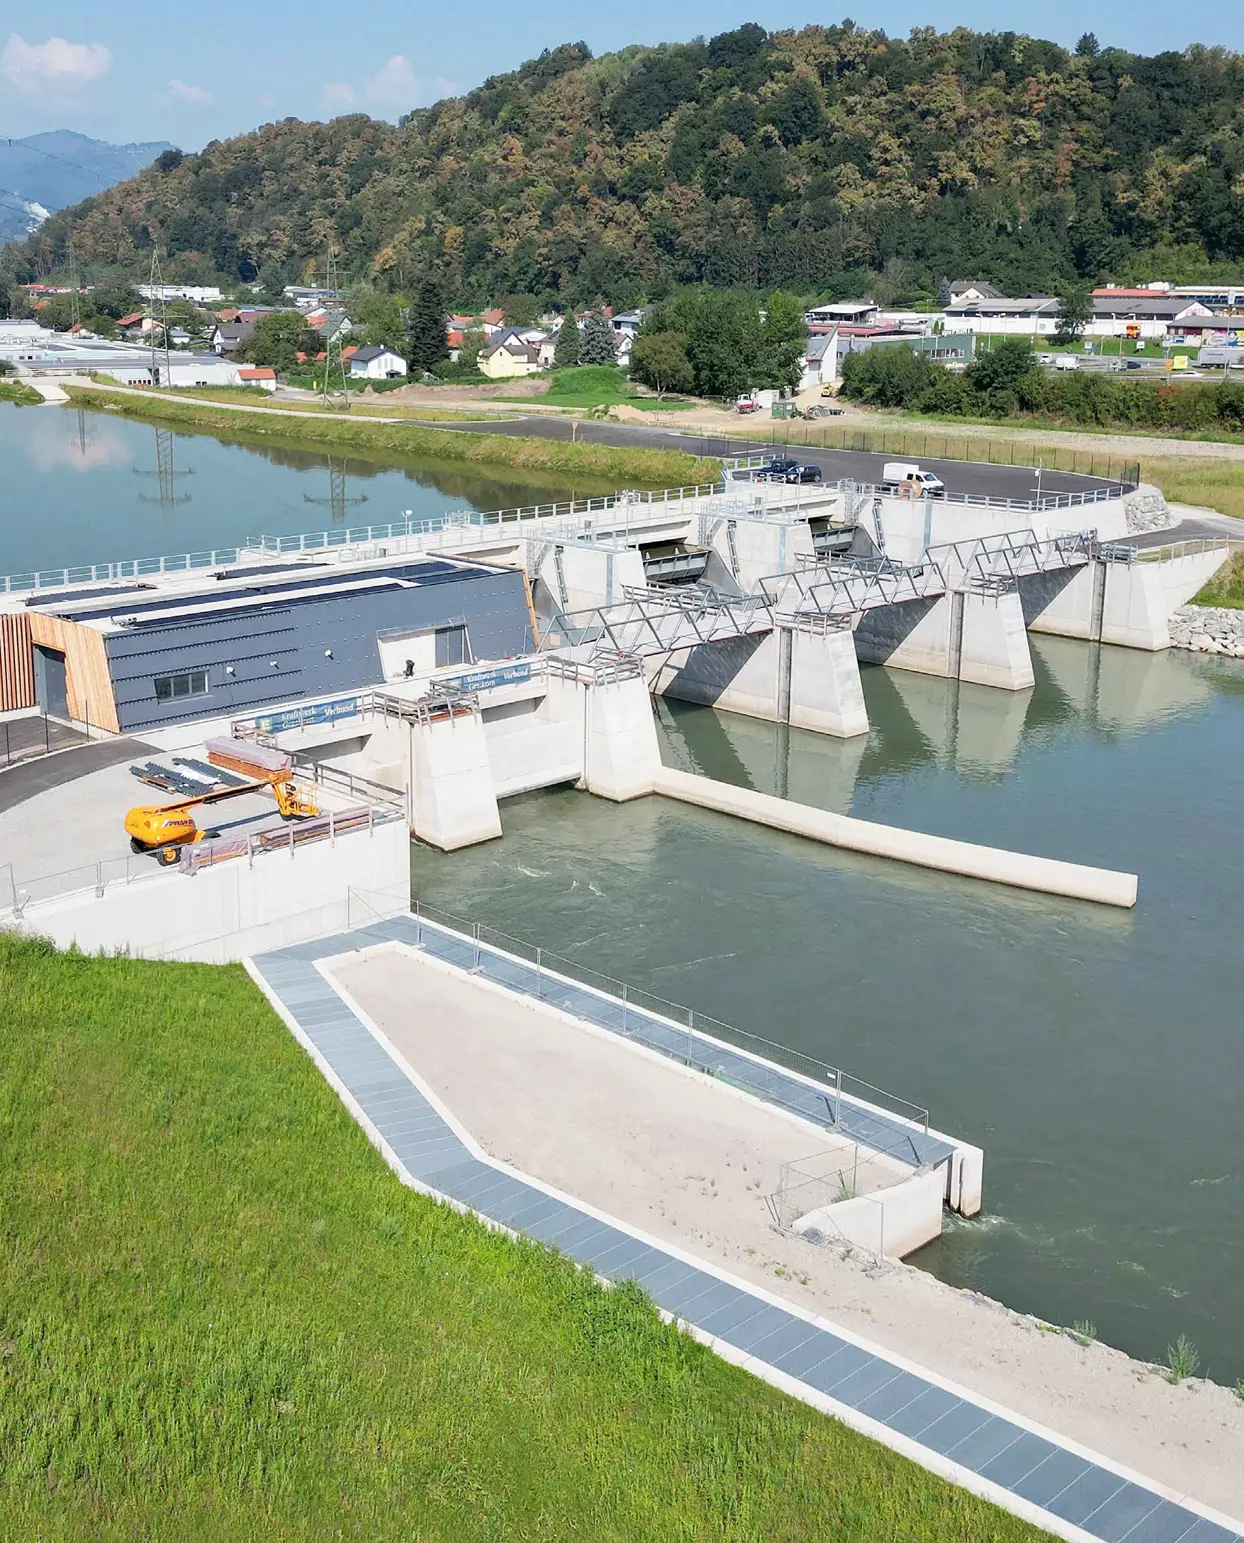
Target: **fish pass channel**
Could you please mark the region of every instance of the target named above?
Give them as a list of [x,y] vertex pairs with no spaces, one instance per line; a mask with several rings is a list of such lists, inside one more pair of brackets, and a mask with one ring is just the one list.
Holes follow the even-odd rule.
[[[1181,1331],[1197,1343],[1205,1370],[1224,1383],[1244,1374],[1238,1282],[1243,1269],[1244,1136],[1237,1116],[1240,874],[1231,850],[1244,788],[1244,667],[1174,652],[1153,655],[1031,635],[1036,687],[1008,694],[898,670],[862,668],[871,732],[845,742],[670,701],[657,704],[666,763],[765,792],[899,826],[1140,873],[1143,903],[1127,914],[988,887],[831,850],[660,798],[616,806],[565,791],[506,800],[504,840],[447,857],[416,849],[413,886],[421,897],[751,1031],[919,1097],[939,1122],[989,1151],[984,1217],[957,1222],[915,1261],[949,1280],[1061,1324],[1090,1318],[1103,1340],[1155,1360]],[[5,570],[211,546],[330,524],[334,469],[322,453],[178,434],[163,461],[154,429],[100,414],[0,407],[7,485],[0,530]],[[351,461],[343,494],[370,498],[348,521],[528,503],[603,489],[495,480],[457,469]]]
[[657,706],[666,764],[865,819],[1140,872],[1143,902],[1131,913],[1011,891],[852,856],[657,798],[615,806],[565,790],[506,801],[503,841],[449,856],[415,848],[412,886],[420,899],[550,948],[580,963],[893,1087],[917,1090],[941,1125],[986,1148],[985,1214],[972,1222],[948,1216],[943,1237],[907,1262],[1060,1325],[1091,1319],[1101,1340],[1159,1363],[1180,1332],[1199,1347],[1203,1371],[1228,1384],[1244,1373],[1238,1280],[1243,1269],[1244,1135],[1237,1117],[1240,975],[1233,923],[1244,879],[1226,854],[1244,793],[1244,666],[1181,653],[1152,654],[1033,636],[1036,688],[1013,696],[908,672],[864,667],[871,734],[845,742],[665,699]]

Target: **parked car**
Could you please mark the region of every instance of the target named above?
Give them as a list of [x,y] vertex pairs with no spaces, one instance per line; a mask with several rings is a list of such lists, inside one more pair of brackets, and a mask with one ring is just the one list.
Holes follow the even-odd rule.
[[907,497],[944,497],[946,492],[945,483],[934,474],[923,470],[917,465],[910,463],[889,462],[882,465],[882,485],[885,490]]
[[794,459],[784,458],[775,459],[753,472],[753,481],[795,483],[810,483],[822,481],[822,472],[820,467],[813,465],[802,465]]

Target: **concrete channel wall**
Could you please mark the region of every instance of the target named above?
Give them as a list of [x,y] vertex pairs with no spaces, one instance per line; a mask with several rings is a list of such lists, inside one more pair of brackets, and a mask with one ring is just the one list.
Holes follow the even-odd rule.
[[85,953],[123,951],[139,957],[224,963],[240,960],[259,951],[309,941],[350,925],[349,890],[390,890],[409,886],[409,838],[403,821],[396,820],[329,841],[268,853],[249,863],[243,857],[204,868],[192,874],[152,869],[150,876],[67,895],[0,916],[0,927],[50,939],[61,949],[76,946]]

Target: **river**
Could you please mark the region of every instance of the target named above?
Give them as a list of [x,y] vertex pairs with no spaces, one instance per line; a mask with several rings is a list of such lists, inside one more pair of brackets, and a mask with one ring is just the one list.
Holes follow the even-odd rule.
[[293,440],[162,431],[105,413],[0,404],[0,463],[4,468],[4,494],[0,514],[0,574],[227,547],[253,536],[390,522],[410,510],[418,517],[432,517],[453,509],[493,510],[613,491],[609,484],[570,484],[512,468],[489,469],[450,461],[326,454]]
[[[1036,688],[1014,695],[876,667],[863,669],[872,733],[847,743],[683,704],[657,704],[664,754],[671,763],[812,804],[914,828],[1139,873],[1140,904],[1130,913],[1015,892],[845,854],[660,799],[617,806],[567,789],[506,801],[502,841],[450,856],[414,849],[414,891],[428,901],[822,1058],[929,1107],[934,1123],[985,1147],[985,1214],[950,1225],[914,1262],[953,1282],[1061,1324],[1090,1320],[1102,1340],[1151,1360],[1185,1332],[1218,1382],[1243,1377],[1244,1125],[1240,1118],[1241,878],[1237,831],[1244,794],[1244,664],[1172,652],[1158,656],[1032,636]],[[0,524],[4,570],[173,551],[329,524],[330,509],[303,502],[330,493],[326,456],[178,434],[171,437],[180,504],[157,503],[155,433],[147,426],[50,409],[0,408],[6,491]],[[352,522],[565,497],[570,490],[427,466],[387,467],[349,459],[346,494],[370,499]]]

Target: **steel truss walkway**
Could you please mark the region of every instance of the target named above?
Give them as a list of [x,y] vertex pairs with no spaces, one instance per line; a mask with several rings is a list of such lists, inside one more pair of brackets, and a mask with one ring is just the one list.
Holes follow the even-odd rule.
[[871,609],[963,591],[991,594],[1007,593],[1022,577],[1084,565],[1095,555],[1093,531],[1040,539],[1029,530],[983,536],[929,548],[921,562],[904,566],[885,557],[820,560],[805,557],[796,571],[762,578],[758,595],[732,595],[705,585],[626,587],[623,601],[558,615],[540,639],[540,647],[587,647],[589,657],[601,651],[649,657],[784,627],[825,626],[849,627],[855,618]]
[[423,1193],[554,1248],[610,1282],[634,1281],[667,1313],[690,1328],[723,1356],[928,1467],[1064,1538],[1109,1543],[1244,1543],[1240,1527],[1173,1490],[1166,1489],[968,1391],[680,1250],[582,1204],[488,1157],[462,1135],[315,966],[359,947],[410,939],[411,918],[400,919],[262,956],[249,967],[273,1004],[401,1179]]

